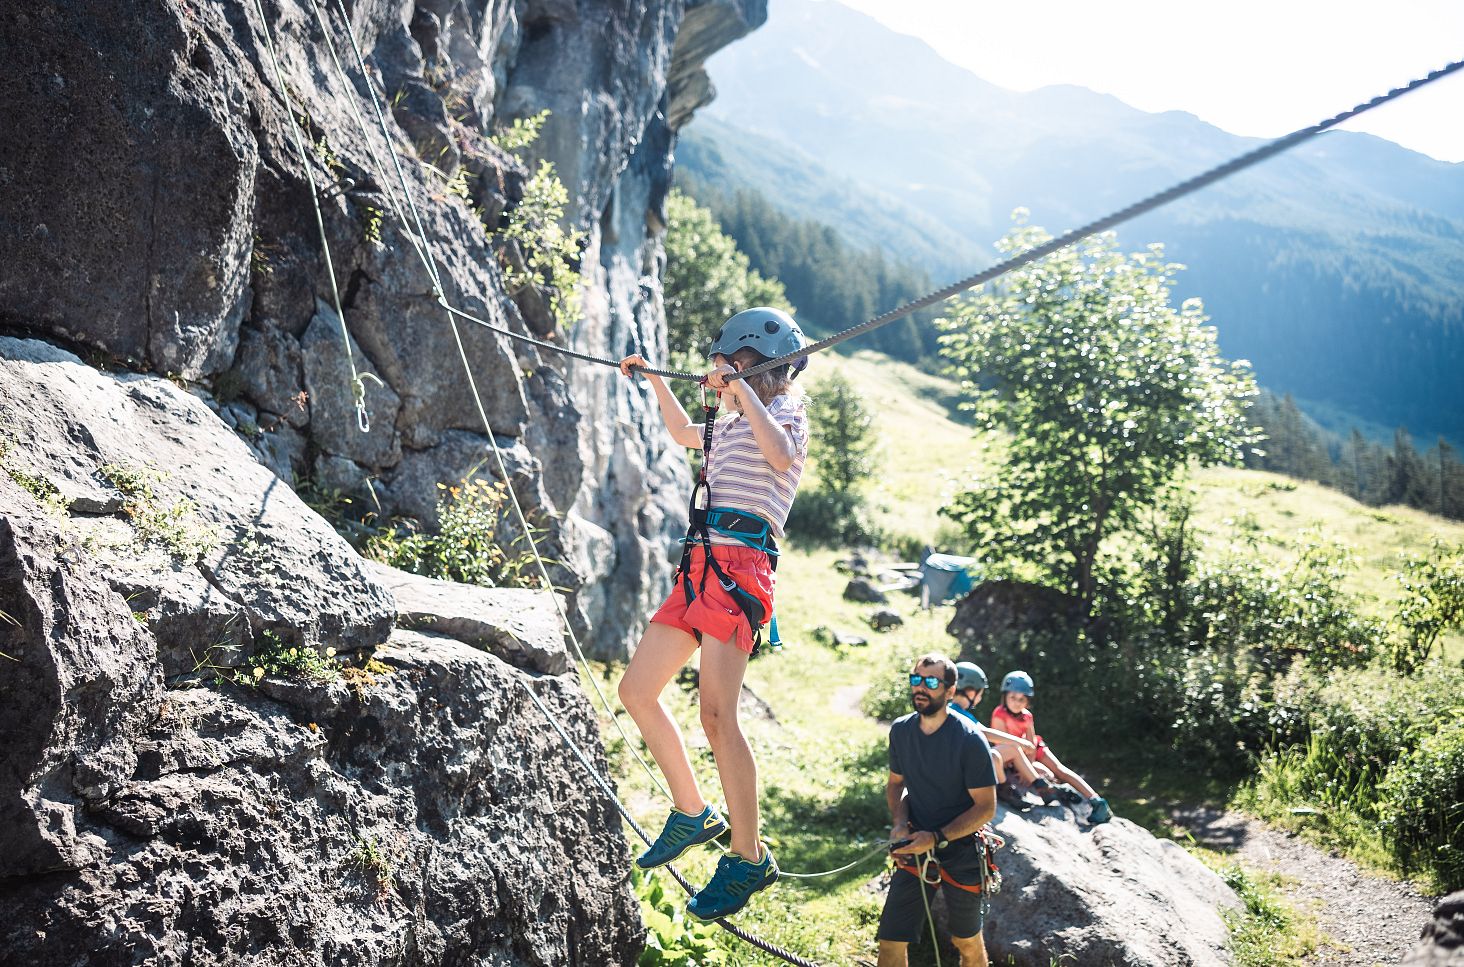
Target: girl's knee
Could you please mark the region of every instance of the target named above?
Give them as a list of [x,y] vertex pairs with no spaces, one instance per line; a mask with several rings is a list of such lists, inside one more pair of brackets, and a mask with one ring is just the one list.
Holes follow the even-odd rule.
[[709,743],[716,745],[723,739],[740,734],[740,725],[737,718],[736,708],[724,708],[713,702],[706,702],[704,695],[700,713],[700,721]]

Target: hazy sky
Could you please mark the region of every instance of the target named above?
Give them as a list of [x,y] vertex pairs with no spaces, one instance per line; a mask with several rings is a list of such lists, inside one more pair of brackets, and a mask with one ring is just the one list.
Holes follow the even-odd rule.
[[[1464,0],[1266,0],[1199,3],[1192,0],[1032,0],[1028,2],[981,0],[841,0],[899,32],[918,36],[949,60],[1000,86],[1022,91],[1065,82],[1111,94],[1144,111],[1183,110],[1236,134],[1271,137],[1317,122],[1455,60],[1464,59]],[[1364,130],[1443,160],[1464,162],[1464,74],[1464,69],[1348,123],[1348,129]]]

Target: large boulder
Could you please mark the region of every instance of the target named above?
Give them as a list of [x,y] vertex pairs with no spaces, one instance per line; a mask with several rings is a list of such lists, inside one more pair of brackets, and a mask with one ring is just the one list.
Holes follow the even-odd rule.
[[1052,588],[1016,580],[1003,579],[983,582],[958,602],[947,630],[960,643],[962,656],[967,657],[985,652],[1020,649],[1025,641],[1033,635],[1061,633],[1073,625],[1078,608],[1076,599]]
[[1007,844],[997,857],[1004,881],[1001,892],[992,897],[985,936],[993,961],[1018,967],[1047,967],[1053,961],[1087,964],[1141,964],[1147,967],[1199,967],[1228,965],[1228,933],[1220,912],[1238,907],[1239,900],[1215,873],[1173,842],[1160,839],[1122,817],[1092,828],[1080,825],[1073,812],[1058,806],[1039,807],[1021,814],[999,805],[994,827]]
[[[1003,882],[990,899],[983,934],[992,963],[1020,967],[1047,967],[1054,963],[1148,967],[1222,967],[1229,964],[1228,932],[1221,913],[1238,908],[1240,901],[1217,875],[1176,844],[1160,839],[1121,817],[1099,826],[1084,826],[1071,810],[1051,804],[1016,813],[999,804],[993,826],[1006,845],[995,854]],[[937,891],[931,908],[945,959],[954,962],[955,950],[949,943],[943,890]],[[888,874],[873,887],[886,888]]]
[[315,649],[362,650],[380,643],[388,635],[395,612],[389,592],[365,571],[355,551],[263,465],[203,400],[158,377],[100,372],[45,342],[0,337],[0,416],[7,467],[52,492],[65,527],[156,638],[159,664],[169,678],[236,667],[256,650],[266,632]]
[[1433,919],[1422,928],[1420,942],[1402,961],[1403,967],[1464,967],[1464,891],[1457,891],[1440,900],[1434,912]]
[[404,630],[379,651],[372,672],[356,669],[341,681],[310,684],[265,678],[257,687],[171,691],[147,704],[151,726],[135,738],[136,769],[87,815],[98,836],[98,857],[44,877],[6,877],[14,868],[0,868],[0,961],[46,967],[79,963],[386,965],[447,963],[521,965],[633,964],[642,945],[642,928],[628,879],[629,857],[613,807],[523,690],[530,687],[601,772],[606,769],[596,725],[572,676],[527,676],[499,658],[450,639]]
[[[0,733],[6,737],[0,761],[0,877],[32,876],[101,862],[110,852],[107,834],[87,812],[117,793],[132,776],[138,761],[132,740],[152,719],[163,687],[150,634],[132,615],[129,604],[75,550],[34,492],[35,480],[15,471],[31,487],[24,489],[10,473],[0,471],[0,665]],[[12,917],[0,916],[0,922],[17,923]]]

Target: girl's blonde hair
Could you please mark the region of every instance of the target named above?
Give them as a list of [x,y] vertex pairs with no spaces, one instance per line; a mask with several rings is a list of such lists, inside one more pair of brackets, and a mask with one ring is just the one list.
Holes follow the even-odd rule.
[[[791,364],[787,364],[747,377],[745,381],[753,390],[765,406],[770,405],[773,399],[780,395],[787,395],[796,398],[800,391],[794,384],[794,378]],[[733,362],[745,368],[764,362],[766,358],[756,350],[749,348],[744,348],[736,351],[731,358]]]

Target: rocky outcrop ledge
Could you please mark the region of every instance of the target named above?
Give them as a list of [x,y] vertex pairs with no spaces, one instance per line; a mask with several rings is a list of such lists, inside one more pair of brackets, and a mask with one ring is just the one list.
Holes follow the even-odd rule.
[[[641,949],[642,930],[618,816],[523,691],[531,688],[602,770],[601,740],[546,600],[496,602],[511,627],[490,634],[493,601],[479,597],[444,614],[443,627],[472,632],[472,645],[431,631],[401,629],[389,585],[408,589],[414,578],[373,570],[257,461],[202,400],[156,377],[105,374],[40,341],[0,339],[0,731],[0,962],[37,965],[630,964]],[[267,657],[288,647],[347,659],[341,672],[315,678],[272,671]],[[403,620],[432,628],[432,595],[403,593],[412,603]]]

